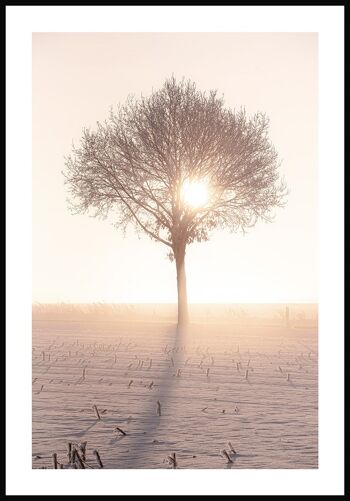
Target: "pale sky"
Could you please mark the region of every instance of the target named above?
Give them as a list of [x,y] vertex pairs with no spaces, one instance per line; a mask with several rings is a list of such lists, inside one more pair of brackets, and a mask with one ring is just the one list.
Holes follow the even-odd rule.
[[194,80],[200,90],[217,89],[225,98],[226,105],[231,108],[245,106],[248,113],[266,112],[270,119],[270,137],[282,160],[281,171],[290,189],[286,208],[276,210],[276,221],[270,224],[260,222],[245,235],[217,231],[208,242],[191,244],[187,249],[186,264],[189,302],[217,303],[252,302],[317,302],[318,249],[317,100],[317,34],[310,33],[37,33],[33,35],[33,301],[46,302],[177,302],[175,265],[166,258],[167,248],[143,235],[140,240],[131,227],[125,236],[108,222],[82,215],[72,216],[67,208],[65,188],[63,182],[64,156],[70,153],[72,141],[78,146],[83,127],[93,127],[108,116],[110,106],[125,101],[129,93],[146,95],[160,87],[169,76]]

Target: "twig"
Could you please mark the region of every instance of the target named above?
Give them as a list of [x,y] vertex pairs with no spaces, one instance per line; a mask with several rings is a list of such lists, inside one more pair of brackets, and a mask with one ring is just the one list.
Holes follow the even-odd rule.
[[128,435],[127,434],[126,432],[121,429],[121,428],[117,426],[118,427],[115,427],[114,431],[118,431],[124,436]]

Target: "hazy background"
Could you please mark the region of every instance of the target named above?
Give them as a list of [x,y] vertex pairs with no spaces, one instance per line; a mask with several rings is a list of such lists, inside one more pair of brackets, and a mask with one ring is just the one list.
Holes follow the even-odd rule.
[[33,38],[33,301],[48,302],[64,301],[81,302],[99,301],[114,302],[176,302],[175,266],[166,257],[167,248],[143,235],[140,241],[131,228],[125,237],[109,223],[85,216],[72,216],[67,209],[65,188],[61,171],[64,167],[64,156],[70,152],[72,141],[78,144],[82,128],[103,120],[108,116],[110,106],[124,101],[129,93],[146,95],[160,87],[170,74],[193,79],[201,90],[219,89],[229,107],[245,106],[248,112],[265,111],[271,119],[270,136],[283,162],[281,169],[291,191],[287,206],[277,211],[275,224],[260,223],[246,235],[215,232],[209,242],[189,246],[186,254],[189,302],[317,302],[317,35],[312,33],[226,33],[34,33]]

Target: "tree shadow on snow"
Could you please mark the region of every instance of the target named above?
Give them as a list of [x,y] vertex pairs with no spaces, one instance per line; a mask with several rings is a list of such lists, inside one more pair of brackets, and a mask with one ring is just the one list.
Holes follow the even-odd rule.
[[[154,449],[154,444],[164,444],[164,441],[157,440],[157,431],[160,426],[165,424],[172,412],[171,403],[171,399],[178,379],[176,375],[177,370],[183,368],[184,364],[185,353],[182,348],[186,345],[186,340],[190,327],[183,329],[179,329],[175,326],[171,326],[167,332],[167,347],[163,357],[167,359],[167,363],[159,378],[154,380],[155,388],[157,389],[144,410],[146,418],[143,424],[142,431],[137,433],[131,433],[128,438],[128,447],[133,458],[132,464],[132,468],[148,468],[147,459]],[[157,404],[158,400],[160,404],[161,416],[157,412],[158,408]],[[162,464],[159,464],[159,468],[162,468]]]

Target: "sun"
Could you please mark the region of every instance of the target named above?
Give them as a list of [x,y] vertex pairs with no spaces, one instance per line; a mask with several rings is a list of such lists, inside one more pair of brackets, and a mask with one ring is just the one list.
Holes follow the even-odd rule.
[[188,180],[183,183],[182,190],[182,199],[185,204],[190,206],[194,208],[199,208],[205,206],[209,199],[209,195],[208,184],[204,180],[198,181],[193,180],[191,181]]

